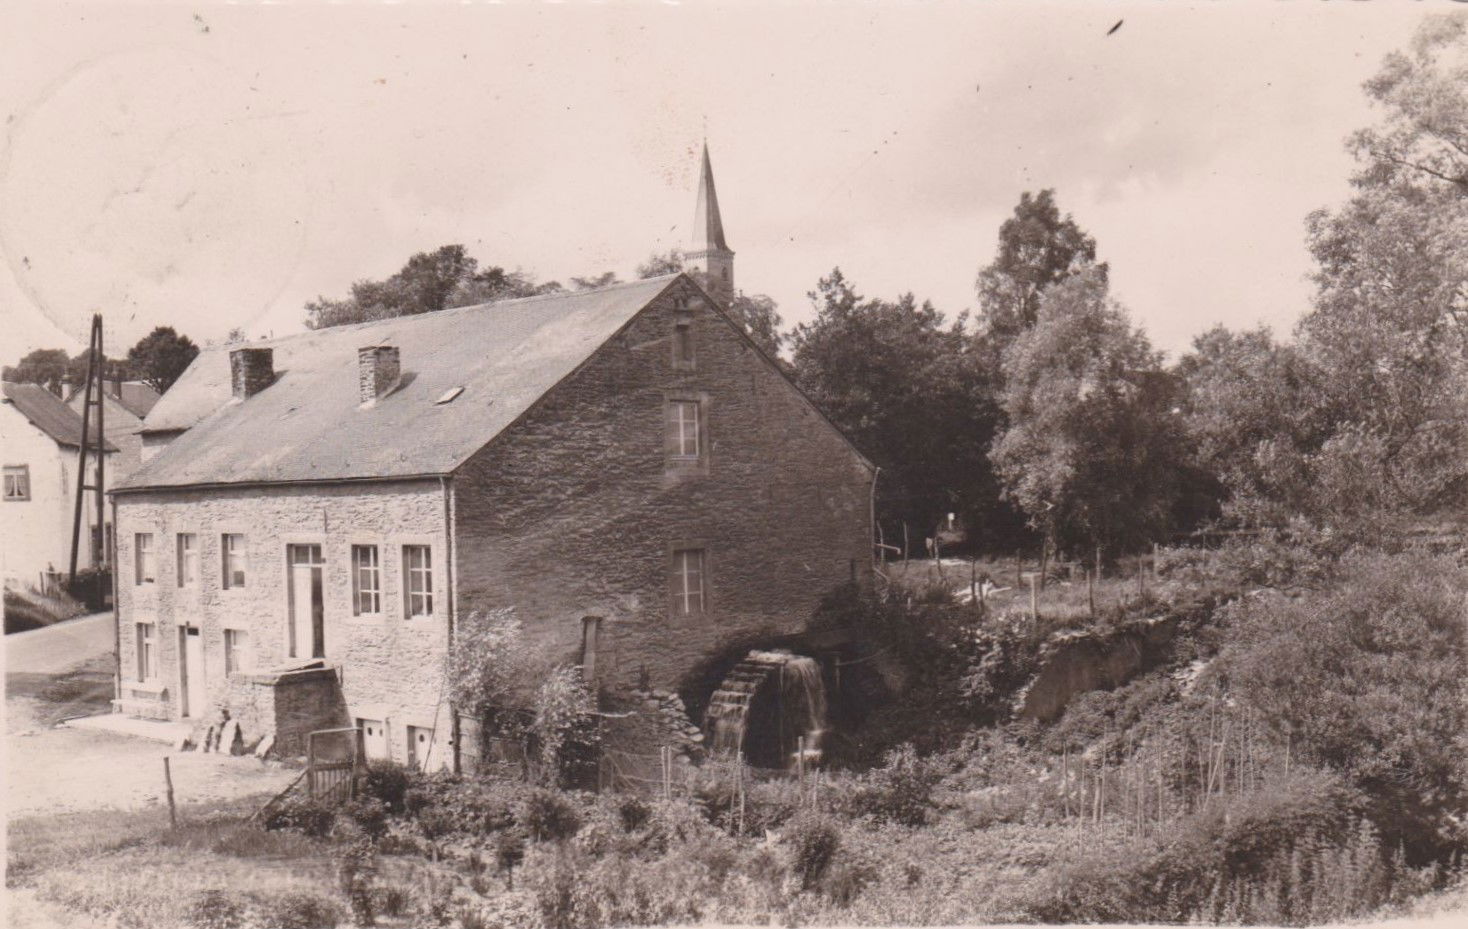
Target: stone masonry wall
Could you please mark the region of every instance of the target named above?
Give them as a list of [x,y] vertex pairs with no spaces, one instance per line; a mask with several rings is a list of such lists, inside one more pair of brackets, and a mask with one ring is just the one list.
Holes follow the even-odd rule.
[[[541,653],[558,661],[579,661],[583,616],[602,616],[597,678],[605,684],[632,685],[644,667],[652,687],[673,687],[696,661],[736,639],[801,632],[819,598],[854,575],[867,581],[871,560],[870,469],[781,375],[774,371],[726,320],[698,302],[694,287],[667,292],[508,431],[462,466],[453,477],[460,615],[514,605]],[[668,400],[682,397],[704,400],[708,459],[700,466],[670,469],[664,442]],[[709,607],[702,616],[676,616],[670,603],[672,554],[675,548],[705,548]],[[694,364],[692,371],[676,368],[673,359],[674,299],[693,300]]]
[[[170,717],[179,717],[179,629],[186,624],[200,627],[210,715],[233,702],[232,716],[258,720],[303,712],[275,706],[249,708],[247,679],[287,662],[287,544],[310,543],[322,545],[326,660],[337,668],[348,715],[385,721],[393,756],[401,760],[406,754],[407,726],[435,727],[440,708],[440,680],[449,607],[444,497],[437,480],[357,485],[192,490],[127,494],[117,496],[119,588],[124,686],[137,675],[134,623],[155,622],[161,702]],[[435,615],[404,620],[401,545],[430,544],[434,568]],[[356,544],[378,545],[382,577],[381,614],[374,616],[352,616],[349,546]],[[234,531],[245,535],[248,558],[246,586],[222,590],[221,535]],[[176,546],[178,532],[195,532],[200,547],[198,582],[185,588],[178,585]],[[243,629],[248,635],[249,663],[232,681],[225,674],[224,629]],[[156,582],[134,584],[135,533],[153,532],[156,555]],[[448,755],[446,725],[436,754],[435,765]],[[243,726],[247,742],[264,736]]]

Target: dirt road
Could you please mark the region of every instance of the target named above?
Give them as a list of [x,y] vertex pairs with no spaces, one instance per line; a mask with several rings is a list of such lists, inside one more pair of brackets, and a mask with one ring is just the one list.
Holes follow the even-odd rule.
[[50,674],[60,673],[102,655],[110,655],[114,649],[113,616],[109,612],[88,615],[34,630],[4,636],[6,673],[18,672]]

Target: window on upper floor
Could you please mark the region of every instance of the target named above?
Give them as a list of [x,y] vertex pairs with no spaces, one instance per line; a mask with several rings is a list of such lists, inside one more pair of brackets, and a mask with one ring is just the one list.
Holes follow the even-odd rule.
[[135,629],[136,677],[137,681],[147,681],[155,679],[157,675],[157,670],[155,644],[155,626],[151,623],[136,623]]
[[136,533],[134,553],[135,557],[135,585],[154,584],[156,576],[156,554],[154,548],[154,537],[152,533]]
[[244,535],[239,533],[226,533],[221,535],[221,584],[224,589],[243,588],[246,583],[248,568],[248,560]]
[[193,587],[198,581],[198,545],[197,536],[193,533],[178,533],[176,543],[176,565],[177,587]]
[[21,502],[31,500],[31,495],[28,465],[6,465],[3,469],[3,501],[8,502]]
[[693,328],[693,313],[686,298],[680,297],[675,300],[673,315],[672,363],[675,370],[695,370],[695,354]]
[[701,615],[706,609],[706,558],[704,549],[681,549],[673,552],[671,587],[673,611],[675,615]]
[[666,441],[669,457],[679,463],[697,462],[702,458],[704,450],[702,405],[700,401],[688,399],[673,399],[668,402]]
[[379,551],[377,545],[354,545],[351,547],[352,571],[353,616],[380,614],[381,610],[380,596],[381,592],[381,572],[379,560]]
[[431,551],[428,545],[404,545],[402,549],[403,555],[403,581],[405,618],[433,615],[433,587]]

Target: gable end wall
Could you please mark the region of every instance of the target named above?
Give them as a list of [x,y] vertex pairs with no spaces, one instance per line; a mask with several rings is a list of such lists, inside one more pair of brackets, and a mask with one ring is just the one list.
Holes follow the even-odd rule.
[[[853,577],[869,578],[871,469],[790,384],[721,316],[703,305],[694,314],[695,367],[691,372],[676,369],[673,360],[674,299],[684,296],[697,307],[703,296],[686,280],[669,289],[509,430],[469,459],[453,476],[459,615],[514,606],[541,654],[559,662],[579,662],[583,616],[603,618],[598,677],[604,683],[635,684],[644,666],[653,686],[672,686],[700,659],[739,639],[800,633],[820,597]],[[672,470],[666,465],[665,418],[669,399],[694,396],[704,401],[709,458],[699,466]],[[707,551],[708,609],[702,616],[676,616],[669,601],[672,551],[683,546]]]

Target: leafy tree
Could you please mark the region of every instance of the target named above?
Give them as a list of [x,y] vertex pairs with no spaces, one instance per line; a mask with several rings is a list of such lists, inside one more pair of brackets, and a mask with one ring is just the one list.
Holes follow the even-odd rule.
[[674,273],[684,270],[685,264],[684,256],[681,250],[675,248],[665,253],[655,253],[637,267],[636,274],[638,279],[646,279]]
[[59,394],[63,388],[63,384],[68,378],[70,359],[65,349],[36,349],[27,354],[14,366],[4,366],[2,379],[12,382],[39,384]]
[[[1382,541],[1391,527],[1406,528],[1413,520],[1451,506],[1468,496],[1468,209],[1468,64],[1468,20],[1460,15],[1426,19],[1407,53],[1390,54],[1365,91],[1385,113],[1379,124],[1356,133],[1349,144],[1358,161],[1354,197],[1335,211],[1318,211],[1308,219],[1308,242],[1317,264],[1313,307],[1298,329],[1297,363],[1303,389],[1293,395],[1297,421],[1254,443],[1256,486],[1237,499],[1236,512],[1256,522],[1278,524],[1294,516],[1346,539]],[[1250,428],[1242,418],[1235,424],[1242,434]]]
[[989,373],[964,328],[966,315],[950,324],[929,302],[919,305],[910,293],[893,302],[863,298],[836,268],[810,296],[818,312],[814,321],[797,326],[791,337],[796,381],[882,471],[878,484],[878,516],[889,528],[904,521],[918,530],[917,539],[932,531],[947,512],[958,512],[985,531],[985,542],[992,544],[1012,526],[998,511],[998,486],[986,455],[998,418]]
[[1013,214],[1000,227],[998,253],[992,262],[979,272],[976,282],[982,323],[996,350],[1000,351],[1022,331],[1035,323],[1044,293],[1050,287],[1084,269],[1105,279],[1107,265],[1095,263],[1096,249],[1095,240],[1081,229],[1069,215],[1062,216],[1056,204],[1053,189],[1045,189],[1036,194],[1024,192]]
[[165,392],[182,374],[199,352],[198,347],[186,336],[179,335],[172,327],[160,327],[156,328],[130,349],[127,356],[128,364],[143,381],[160,393]]
[[[780,330],[782,322],[776,301],[764,294],[746,295],[741,290],[724,309],[772,358],[778,359],[784,338]],[[637,267],[638,279],[644,279],[685,270],[684,256],[680,250],[674,249],[664,253],[655,253]],[[702,276],[699,272],[689,271],[698,280]]]
[[574,290],[587,290],[614,285],[621,282],[615,271],[608,271],[599,275],[586,277],[574,277],[570,279]]
[[1443,187],[1458,196],[1468,196],[1468,82],[1468,19],[1460,13],[1425,17],[1406,52],[1389,53],[1377,74],[1364,85],[1367,95],[1387,112],[1382,124],[1360,130],[1350,139],[1350,147],[1364,167],[1356,180],[1360,186],[1389,187],[1398,182]]
[[[1316,371],[1294,346],[1277,343],[1266,328],[1236,333],[1219,326],[1194,338],[1192,351],[1182,358],[1174,370],[1182,383],[1181,410],[1193,468],[1206,477],[1207,486],[1194,488],[1212,496],[1228,515],[1249,522],[1286,522],[1289,513],[1298,512],[1302,497],[1312,492],[1298,470],[1272,467],[1279,454],[1302,455],[1319,448],[1326,435],[1326,426],[1315,399],[1320,393]],[[1281,503],[1266,519],[1259,508],[1264,499]]]
[[519,271],[509,272],[499,267],[482,268],[461,244],[444,245],[433,252],[416,253],[397,273],[382,281],[362,280],[353,283],[349,298],[337,300],[320,297],[306,305],[308,326],[313,329],[437,311],[452,307],[559,291],[559,283],[536,284],[531,277]]
[[1171,411],[1176,389],[1144,335],[1131,327],[1123,309],[1108,297],[1105,272],[1097,267],[1071,277],[1047,290],[1034,326],[1020,335],[1004,352],[1002,401],[1009,425],[994,446],[991,457],[1008,493],[1049,545],[1101,544],[1111,551],[1134,549],[1166,529],[1178,489],[1178,466],[1182,460],[1180,427]]

